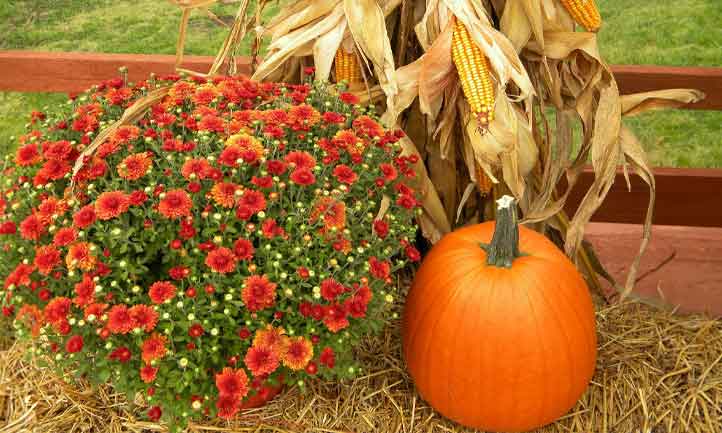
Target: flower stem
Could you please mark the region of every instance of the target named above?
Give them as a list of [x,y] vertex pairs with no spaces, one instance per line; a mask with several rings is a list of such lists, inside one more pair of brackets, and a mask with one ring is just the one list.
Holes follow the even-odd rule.
[[505,268],[511,268],[514,260],[524,254],[519,251],[519,233],[518,220],[516,208],[516,200],[508,194],[497,200],[496,223],[492,240],[490,244],[482,243],[480,245],[487,253],[487,265]]

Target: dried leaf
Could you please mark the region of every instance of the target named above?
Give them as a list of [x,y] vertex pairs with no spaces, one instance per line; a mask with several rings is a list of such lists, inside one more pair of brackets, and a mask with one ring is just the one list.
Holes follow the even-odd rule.
[[682,107],[686,105],[698,102],[705,98],[705,94],[699,90],[689,89],[667,89],[654,91],[624,95],[621,97],[622,111],[623,115],[628,116],[632,116],[649,111],[669,109]]

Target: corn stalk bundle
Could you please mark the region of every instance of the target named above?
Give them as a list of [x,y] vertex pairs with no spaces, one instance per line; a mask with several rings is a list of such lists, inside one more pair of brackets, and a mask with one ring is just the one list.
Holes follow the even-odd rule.
[[[607,195],[621,163],[626,177],[630,166],[649,186],[650,196],[643,239],[624,286],[611,282],[626,297],[634,284],[639,261],[650,237],[655,191],[654,178],[641,145],[620,118],[649,110],[676,107],[704,98],[700,91],[675,89],[621,96],[613,74],[598,52],[596,32],[602,24],[594,0],[302,0],[280,1],[280,12],[266,21],[262,13],[269,0],[241,0],[235,21],[209,72],[205,76],[235,72],[234,54],[244,37],[253,34],[253,78],[259,80],[300,82],[308,66],[315,66],[315,79],[343,82],[366,103],[378,104],[383,109],[385,126],[401,128],[407,133],[402,142],[407,154],[419,154],[417,189],[422,193],[423,214],[418,219],[424,235],[432,243],[457,226],[494,218],[492,199],[509,192],[519,200],[526,222],[555,239],[577,262],[596,286],[598,274],[612,280],[597,263],[589,246],[583,243],[584,227]],[[594,170],[594,181],[574,214],[568,217],[563,210],[567,197],[588,162]],[[182,60],[183,42],[191,9],[207,8],[218,0],[169,0],[183,10],[178,47],[178,68]],[[263,59],[257,61],[262,38],[271,39]]]

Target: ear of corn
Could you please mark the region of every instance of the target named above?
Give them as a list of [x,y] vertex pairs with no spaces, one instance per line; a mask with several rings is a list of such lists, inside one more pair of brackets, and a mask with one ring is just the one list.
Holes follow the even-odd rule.
[[477,187],[482,197],[489,195],[492,190],[494,185],[492,181],[483,169],[477,163],[476,167],[477,183]]
[[464,24],[460,21],[456,20],[453,31],[452,42],[452,59],[457,69],[461,83],[463,92],[473,112],[479,123],[480,130],[485,133],[494,117],[494,107],[495,99],[494,86],[491,74],[491,70],[488,60],[482,50],[473,40]]
[[584,27],[589,31],[597,31],[601,25],[601,16],[594,0],[560,0],[561,2],[576,22]]
[[358,83],[361,82],[361,71],[357,55],[353,52],[349,53],[342,46],[336,51],[335,62],[335,74],[337,82],[345,81],[350,84]]

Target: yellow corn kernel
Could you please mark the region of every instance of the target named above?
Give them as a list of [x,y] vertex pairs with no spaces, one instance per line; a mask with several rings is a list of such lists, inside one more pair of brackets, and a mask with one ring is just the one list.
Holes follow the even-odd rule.
[[342,46],[336,51],[335,62],[335,70],[336,82],[346,81],[347,83],[352,84],[361,82],[361,71],[357,55],[353,52],[347,52]]
[[452,59],[457,69],[463,92],[474,114],[478,121],[481,132],[485,133],[494,117],[495,93],[494,85],[491,74],[491,69],[487,58],[481,49],[471,37],[465,25],[461,21],[456,20],[453,31],[452,42]]
[[584,27],[589,31],[594,32],[600,28],[601,24],[601,16],[594,0],[560,0],[561,2],[576,22]]

